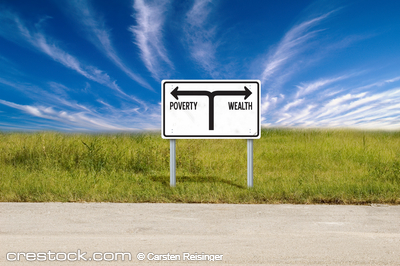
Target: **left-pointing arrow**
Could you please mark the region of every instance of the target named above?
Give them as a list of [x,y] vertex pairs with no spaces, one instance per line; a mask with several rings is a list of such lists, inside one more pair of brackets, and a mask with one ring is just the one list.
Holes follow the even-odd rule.
[[183,95],[190,96],[211,96],[212,93],[208,91],[178,91],[178,88],[180,87],[176,87],[171,93],[175,98],[175,99],[179,100],[178,96],[185,96]]
[[171,95],[173,95],[175,99],[176,97],[176,100],[180,100],[178,98],[178,87],[176,87],[171,93]]

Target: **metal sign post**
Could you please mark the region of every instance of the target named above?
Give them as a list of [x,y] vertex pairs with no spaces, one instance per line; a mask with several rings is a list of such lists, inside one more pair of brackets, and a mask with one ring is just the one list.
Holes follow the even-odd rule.
[[[253,186],[253,139],[248,139],[247,142],[247,184],[248,188],[252,188]],[[176,184],[176,140],[174,139],[170,139],[170,186],[175,188]]]
[[248,139],[247,142],[247,186],[250,188],[254,187],[253,186],[253,139]]
[[176,140],[174,139],[170,139],[170,185],[171,187],[175,187],[176,185]]

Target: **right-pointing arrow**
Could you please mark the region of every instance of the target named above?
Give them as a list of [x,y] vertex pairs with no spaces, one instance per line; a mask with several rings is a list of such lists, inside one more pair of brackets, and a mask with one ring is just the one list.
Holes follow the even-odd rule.
[[240,91],[234,90],[236,91],[215,91],[211,93],[213,97],[214,96],[219,96],[223,95],[230,96],[245,96],[244,100],[245,98],[245,100],[253,93],[245,86],[244,85],[244,90]]
[[245,101],[252,93],[246,86],[244,86],[245,90],[245,99],[244,97]]

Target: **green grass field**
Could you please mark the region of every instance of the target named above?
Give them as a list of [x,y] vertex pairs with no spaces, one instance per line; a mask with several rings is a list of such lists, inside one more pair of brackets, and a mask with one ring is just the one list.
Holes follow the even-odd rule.
[[105,134],[101,135],[65,134],[48,132],[36,133],[0,133],[0,201],[33,202],[59,201],[64,202],[161,202],[214,203],[301,203],[362,204],[377,203],[400,204],[400,132],[368,132],[344,130],[295,130],[269,129],[262,132],[262,138],[254,141],[254,188],[247,189],[247,158],[246,140],[177,140],[177,185],[174,189],[169,187],[169,141],[161,138],[160,134]]

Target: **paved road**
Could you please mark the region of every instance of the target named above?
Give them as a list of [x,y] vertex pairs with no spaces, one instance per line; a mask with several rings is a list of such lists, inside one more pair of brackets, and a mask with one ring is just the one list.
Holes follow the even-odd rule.
[[[322,265],[400,265],[400,206],[339,206],[317,205],[259,205],[181,204],[123,204],[101,203],[0,203],[0,265],[147,265],[151,264],[164,265]],[[104,258],[109,260],[118,255],[103,253],[112,252],[123,252],[131,254],[131,259],[125,254],[125,261],[119,260],[114,262],[89,260],[93,252],[100,252],[104,254],[95,254],[94,260]],[[27,261],[25,255],[31,260],[46,259],[65,259],[67,255],[74,262],[36,261]],[[149,261],[149,259],[167,258],[171,258],[180,259],[179,261]],[[206,259],[223,259],[219,261],[193,261],[189,258]],[[136,256],[139,252],[144,252],[145,260],[139,261]],[[8,262],[6,257],[14,261],[19,251],[20,261]],[[22,253],[41,252],[42,254],[22,255]],[[198,257],[191,257],[197,253]]]

